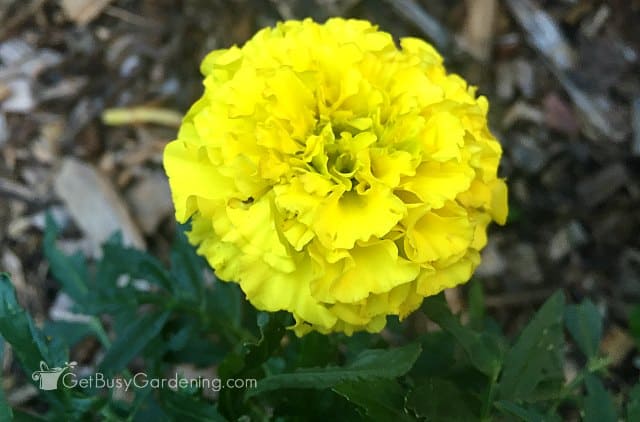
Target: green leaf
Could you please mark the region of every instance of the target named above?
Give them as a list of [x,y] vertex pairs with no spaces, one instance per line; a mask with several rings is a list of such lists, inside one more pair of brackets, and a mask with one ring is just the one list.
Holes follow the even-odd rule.
[[[62,367],[64,363],[68,361],[68,348],[61,342],[57,340],[49,341],[35,325],[32,318],[17,302],[15,291],[7,274],[0,273],[0,336],[12,345],[13,351],[27,376],[35,383],[37,378],[30,376],[45,366],[54,367]],[[66,412],[70,410],[67,395],[68,391],[64,389],[45,392],[44,396],[52,407],[61,412]],[[14,412],[14,419],[21,419],[21,415]]]
[[504,413],[511,414],[518,417],[521,420],[527,422],[546,422],[550,420],[544,415],[534,410],[525,408],[519,405],[509,401],[502,400],[495,403],[495,406]]
[[604,387],[600,379],[593,375],[588,375],[585,379],[585,383],[587,391],[584,404],[584,422],[617,422],[617,417],[616,412],[612,398],[610,394]]
[[249,343],[245,345],[244,367],[241,373],[247,373],[252,369],[257,368],[265,362],[272,356],[273,352],[280,348],[280,342],[285,333],[285,328],[288,324],[289,314],[282,312],[277,314],[259,313],[257,320],[258,326],[260,330],[261,336],[257,343]]
[[100,263],[97,276],[99,287],[115,288],[118,276],[125,274],[129,275],[133,279],[141,279],[157,285],[168,291],[172,291],[173,283],[169,273],[158,260],[146,252],[133,248],[124,246],[122,242],[120,234],[114,234],[103,246],[103,257]]
[[456,368],[456,341],[451,333],[440,330],[427,333],[423,335],[419,338],[422,348],[426,352],[421,354],[412,368],[411,373],[417,377],[431,377],[436,376],[445,378]]
[[332,341],[330,336],[324,335],[316,332],[312,332],[307,334],[298,341],[298,349],[296,367],[303,367],[324,366],[334,361],[337,357],[338,351],[336,345]]
[[471,281],[469,291],[469,314],[470,324],[474,328],[479,329],[483,327],[484,323],[485,315],[484,294],[482,284],[476,280]]
[[341,395],[330,389],[323,390],[288,390],[283,394],[273,394],[269,396],[269,406],[273,405],[273,413],[268,420],[272,420],[277,422],[294,421],[314,421],[318,422],[331,421],[367,422],[370,419],[363,415],[364,411],[354,403],[350,402]]
[[159,347],[157,348],[159,353],[166,353],[164,359],[173,362],[191,363],[197,366],[204,367],[219,363],[225,356],[229,350],[225,347],[211,335],[211,332],[205,329],[195,321],[185,318],[178,318],[172,322],[172,326],[168,327],[171,334],[167,339],[158,339]]
[[185,296],[189,298],[196,299],[200,298],[202,294],[204,284],[202,276],[205,265],[204,259],[196,254],[195,249],[188,241],[184,226],[177,226],[175,239],[171,247],[170,259],[171,261],[171,274],[173,281],[173,292],[178,295]]
[[226,420],[218,411],[215,405],[197,397],[177,391],[162,389],[160,392],[160,404],[170,419],[176,421],[180,420],[198,422],[222,422]]
[[61,339],[70,347],[72,347],[85,338],[95,334],[95,327],[89,322],[79,322],[57,321],[47,321],[42,329],[45,336],[52,339],[57,338]]
[[452,382],[444,379],[436,378],[428,378],[420,382],[409,395],[407,401],[407,406],[413,410],[418,417],[423,418],[429,421],[458,421],[463,422],[468,421],[479,420],[479,416],[474,413],[469,407],[469,403],[473,401],[472,397],[462,389]]
[[626,410],[627,417],[626,421],[640,421],[640,384],[636,384],[629,393]]
[[228,330],[230,327],[224,327],[229,324],[235,327],[239,326],[241,322],[242,312],[242,302],[243,304],[242,292],[237,284],[233,283],[216,280],[212,289],[208,289],[205,293],[205,312],[215,315],[218,323],[223,326],[219,328]]
[[497,338],[488,334],[475,332],[469,328],[462,326],[455,316],[451,312],[441,296],[427,298],[424,303],[422,308],[427,316],[436,323],[444,330],[452,334],[460,344],[467,354],[472,364],[480,371],[490,377],[495,377],[500,370],[502,358],[502,350],[499,342]]
[[159,312],[156,311],[147,313],[139,318],[134,320],[118,337],[107,351],[100,365],[101,372],[112,373],[123,369],[152,339],[158,335],[164,326],[170,314],[168,311]]
[[13,409],[13,422],[41,422],[51,420],[42,416],[18,409]]
[[65,412],[65,419],[74,421],[87,420],[87,417],[95,415],[100,412],[101,409],[104,408],[107,402],[106,398],[98,395],[76,395],[71,397]]
[[168,418],[163,409],[162,409],[158,400],[162,394],[155,395],[150,387],[146,387],[145,389],[137,389],[135,401],[132,404],[132,409],[126,422],[144,422],[152,420],[153,421],[166,421]]
[[562,349],[564,342],[562,326],[562,320],[564,308],[564,297],[560,291],[548,299],[538,312],[524,329],[515,344],[507,354],[505,358],[499,391],[502,399],[530,399],[537,386],[544,382],[561,383],[563,379],[562,366]]
[[62,253],[56,246],[56,240],[58,233],[58,229],[51,215],[47,213],[46,220],[46,224],[43,243],[44,247],[44,254],[49,263],[51,273],[62,286],[63,291],[66,293],[81,307],[85,302],[89,289],[87,285],[88,273],[84,257],[79,253],[69,256]]
[[13,350],[26,372],[30,373],[40,368],[40,363],[44,362],[50,366],[61,366],[67,360],[68,352],[62,343],[56,342],[49,343],[41,331],[37,329],[31,317],[17,302],[15,291],[7,274],[0,272],[0,335],[13,346]]
[[352,381],[366,381],[399,377],[409,371],[421,352],[420,344],[413,343],[403,347],[387,350],[368,350],[363,352],[350,364],[343,367],[334,367],[303,369],[290,373],[272,375],[259,380],[256,388],[247,391],[247,397],[249,397],[269,391],[287,388],[310,388],[319,389],[333,387],[341,383]]
[[569,332],[581,350],[589,359],[593,358],[597,355],[602,333],[602,319],[596,307],[591,301],[587,299],[579,305],[572,305],[568,306],[565,312],[565,323]]
[[[257,321],[261,336],[257,342],[246,343],[239,352],[228,354],[217,370],[224,383],[231,378],[257,379],[264,376],[263,364],[281,347],[281,342],[291,318],[287,312],[269,313],[259,313]],[[219,396],[219,408],[225,417],[235,420],[244,413],[245,389],[222,389]]]
[[404,408],[405,393],[396,380],[388,380],[380,380],[353,382],[347,382],[337,385],[333,390],[351,402],[362,408],[368,420],[384,422],[392,420],[395,421],[412,421]]

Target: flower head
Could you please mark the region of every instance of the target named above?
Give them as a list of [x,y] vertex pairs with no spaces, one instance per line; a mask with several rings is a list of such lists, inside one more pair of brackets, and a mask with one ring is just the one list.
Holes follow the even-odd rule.
[[287,310],[295,316],[297,335],[313,330],[324,332],[381,331],[389,314],[403,317],[419,307],[423,298],[467,281],[480,260],[479,253],[486,243],[486,226],[493,220],[503,224],[507,215],[506,186],[496,175],[502,148],[486,127],[487,102],[459,77],[445,72],[440,55],[428,44],[416,38],[403,38],[398,49],[391,36],[365,21],[334,18],[321,25],[310,20],[285,22],[260,31],[243,46],[211,52],[202,63],[205,92],[185,116],[177,139],[166,146],[164,160],[179,221],[193,220],[189,238],[223,280],[237,282],[253,306],[266,311]]

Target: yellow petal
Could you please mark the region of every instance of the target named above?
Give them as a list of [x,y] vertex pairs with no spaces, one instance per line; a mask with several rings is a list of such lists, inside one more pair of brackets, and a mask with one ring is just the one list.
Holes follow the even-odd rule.
[[424,162],[417,168],[415,176],[408,179],[401,187],[406,190],[414,193],[428,206],[435,208],[441,208],[447,200],[453,200],[458,194],[468,189],[474,177],[474,171],[467,165],[453,161],[443,163],[437,162]]
[[272,312],[283,310],[288,310],[298,317],[313,324],[329,329],[335,324],[337,317],[330,312],[313,298],[309,291],[309,278],[311,273],[309,257],[301,257],[297,260],[295,272],[283,273],[274,270],[260,261],[252,261],[244,255],[242,274],[239,282],[248,299],[256,308]]
[[319,280],[312,283],[312,292],[316,295],[320,286],[327,289],[331,297],[340,302],[347,303],[353,303],[365,298],[371,294],[375,294],[387,292],[397,286],[413,281],[416,277],[420,270],[419,266],[398,256],[398,250],[394,243],[388,240],[383,240],[364,246],[357,246],[350,251],[351,258],[346,264],[342,262],[334,264],[340,268],[337,272],[328,273],[332,276],[338,276],[333,280]]
[[353,191],[345,192],[338,190],[334,191],[318,208],[316,217],[312,227],[321,242],[328,248],[352,248],[357,240],[367,241],[371,236],[382,237],[401,219],[405,212],[405,205],[389,189],[379,186],[370,188],[365,194],[359,194]]
[[386,150],[381,148],[370,148],[371,172],[373,176],[385,184],[390,187],[397,187],[402,176],[410,176],[415,174],[415,165],[413,157],[408,152],[402,151],[394,151],[390,153]]
[[266,195],[249,205],[241,203],[227,205],[226,213],[234,229],[221,239],[240,245],[243,253],[261,258],[272,267],[286,274],[295,270],[295,264],[288,249],[280,237],[276,225],[270,195]]
[[507,192],[507,187],[504,181],[500,179],[497,179],[491,184],[492,196],[490,212],[493,219],[499,224],[503,225],[506,221],[508,213]]
[[182,141],[178,140],[168,143],[165,149],[163,161],[165,169],[169,178],[173,201],[176,209],[176,219],[180,222],[186,222],[191,215],[196,211],[196,205],[194,197],[201,197],[210,199],[223,198],[232,194],[233,190],[233,185],[230,180],[220,174],[216,168],[209,163],[207,156],[199,152],[199,148]]
[[423,136],[423,147],[429,160],[446,161],[453,159],[460,161],[461,157],[461,149],[464,144],[465,131],[459,119],[449,112],[439,112],[430,117],[425,125],[425,132]]
[[480,262],[479,254],[471,249],[466,256],[448,267],[442,268],[434,272],[428,272],[418,278],[417,285],[417,293],[424,296],[429,296],[437,294],[445,289],[454,287],[469,280],[474,270]]
[[407,255],[411,260],[419,263],[445,259],[465,251],[470,245],[473,239],[474,230],[464,209],[460,207],[451,206],[439,210],[427,211],[413,222],[407,229],[404,244],[404,248]]

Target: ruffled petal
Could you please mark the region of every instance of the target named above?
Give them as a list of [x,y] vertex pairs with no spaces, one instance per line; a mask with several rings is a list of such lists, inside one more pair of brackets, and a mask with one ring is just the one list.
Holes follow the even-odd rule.
[[402,201],[385,188],[380,186],[371,188],[364,194],[360,195],[353,192],[334,191],[318,208],[315,221],[312,226],[319,240],[328,248],[344,248],[349,249],[353,247],[356,241],[360,240],[365,241],[372,237],[383,237],[403,216],[405,212],[405,207]]
[[406,179],[406,182],[401,185],[402,188],[415,194],[427,205],[434,209],[441,208],[446,201],[455,199],[458,194],[468,189],[475,175],[472,169],[465,165],[452,161],[442,163],[433,161],[422,163],[418,168],[414,177]]
[[232,195],[233,187],[229,180],[221,174],[208,160],[207,156],[201,153],[198,147],[184,142],[176,141],[167,145],[164,151],[164,166],[168,176],[173,200],[176,210],[176,219],[183,224],[198,209],[194,197],[201,197],[211,199],[228,197]]
[[437,269],[435,272],[429,272],[420,276],[417,281],[417,293],[423,296],[428,296],[435,295],[448,288],[454,287],[469,280],[474,270],[480,262],[479,253],[471,249],[465,257],[446,267]]
[[461,149],[464,144],[465,131],[460,120],[450,112],[443,111],[432,115],[426,123],[423,139],[423,148],[429,159],[442,162],[448,161],[453,159],[460,161],[462,156]]
[[441,209],[425,212],[414,221],[407,229],[404,241],[404,248],[407,255],[411,260],[420,263],[446,259],[465,251],[471,244],[474,234],[474,229],[465,210],[460,207],[451,205]]
[[420,270],[419,265],[399,257],[397,248],[392,241],[384,240],[367,245],[357,246],[350,250],[350,257],[346,262],[342,261],[335,264],[336,270],[327,272],[325,276],[313,281],[311,285],[312,292],[327,291],[334,301],[346,303],[353,303],[366,298],[371,294],[385,293],[397,286],[414,281]]

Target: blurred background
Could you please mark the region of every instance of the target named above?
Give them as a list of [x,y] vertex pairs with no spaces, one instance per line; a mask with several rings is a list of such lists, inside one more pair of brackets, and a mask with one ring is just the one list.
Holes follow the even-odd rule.
[[[504,147],[501,175],[507,178],[510,191],[510,217],[506,227],[494,227],[476,278],[482,281],[489,312],[511,333],[522,327],[532,313],[554,290],[563,289],[571,302],[590,297],[605,317],[605,338],[600,348],[612,361],[613,388],[623,388],[637,378],[640,359],[634,337],[639,337],[640,315],[633,312],[640,298],[640,0],[421,0],[0,0],[0,270],[11,273],[21,303],[39,320],[68,318],[70,300],[58,293],[42,255],[42,234],[47,211],[63,229],[60,245],[66,252],[81,251],[88,255],[99,254],[99,245],[113,230],[121,230],[126,241],[165,259],[174,230],[173,209],[161,162],[164,145],[174,137],[182,115],[202,91],[198,66],[207,51],[243,43],[258,29],[283,19],[340,16],[368,19],[396,37],[417,36],[429,40],[443,53],[448,69],[461,75],[491,101],[490,125]],[[21,389],[9,373],[2,380],[12,406],[27,401],[35,392],[30,383]],[[465,287],[447,293],[451,306],[465,312]],[[76,356],[96,349],[90,339],[74,351]],[[11,353],[4,353],[5,371],[12,366]],[[565,371],[570,375],[573,365],[570,352]]]

